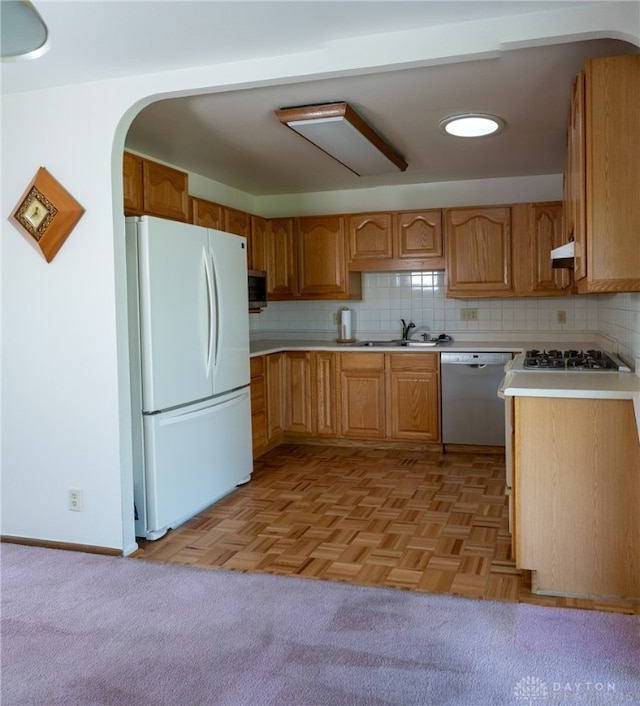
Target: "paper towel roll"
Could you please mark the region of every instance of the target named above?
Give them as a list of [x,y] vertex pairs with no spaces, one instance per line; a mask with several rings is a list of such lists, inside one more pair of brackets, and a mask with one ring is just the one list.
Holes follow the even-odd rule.
[[344,307],[341,309],[340,326],[340,340],[344,341],[348,341],[352,339],[351,311],[348,307]]

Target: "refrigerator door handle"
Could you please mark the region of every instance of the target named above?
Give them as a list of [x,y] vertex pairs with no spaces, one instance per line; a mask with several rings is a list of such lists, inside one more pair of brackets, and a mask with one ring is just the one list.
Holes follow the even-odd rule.
[[206,248],[203,248],[203,258],[205,274],[205,279],[207,291],[207,342],[206,369],[208,378],[212,370],[213,344],[214,327],[213,323],[214,293],[214,285],[212,269],[212,264]]
[[211,339],[212,355],[212,369],[215,373],[217,367],[220,350],[220,328],[221,324],[220,317],[221,313],[220,308],[220,298],[218,288],[218,276],[215,259],[211,256],[209,260],[212,274],[211,298],[212,316],[212,335]]

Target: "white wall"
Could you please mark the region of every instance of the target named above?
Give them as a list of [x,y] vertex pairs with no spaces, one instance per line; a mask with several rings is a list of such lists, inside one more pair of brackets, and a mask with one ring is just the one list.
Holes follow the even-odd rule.
[[[401,66],[445,59],[456,54],[470,57],[501,49],[508,40],[515,46],[541,38],[594,37],[608,36],[628,39],[628,18],[621,10],[609,14],[579,8],[531,21],[520,20],[508,26],[504,20],[495,22],[494,31],[478,32],[476,25],[450,33],[418,30],[394,35],[383,42],[377,37],[341,41],[305,55],[279,57],[3,96],[2,111],[2,535],[101,546],[129,552],[135,548],[132,511],[130,414],[124,273],[124,224],[122,216],[121,156],[125,133],[135,112],[158,96],[168,97],[184,92],[222,89],[372,70],[380,66]],[[87,211],[52,263],[48,265],[6,219],[40,165],[46,167],[84,206]],[[67,488],[80,487],[84,495],[84,512],[67,511]]]

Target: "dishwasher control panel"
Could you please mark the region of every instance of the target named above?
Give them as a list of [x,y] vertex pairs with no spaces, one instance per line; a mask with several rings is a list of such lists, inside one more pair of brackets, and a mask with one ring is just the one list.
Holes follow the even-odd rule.
[[441,364],[484,365],[504,365],[512,359],[511,353],[497,352],[441,352]]

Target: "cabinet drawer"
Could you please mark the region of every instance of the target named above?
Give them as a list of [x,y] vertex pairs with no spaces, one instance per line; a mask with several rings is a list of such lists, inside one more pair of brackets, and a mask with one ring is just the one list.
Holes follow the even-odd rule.
[[341,356],[341,370],[384,370],[384,353],[343,353]]
[[395,371],[433,371],[437,372],[439,369],[439,354],[435,353],[393,353],[389,354],[391,370]]

